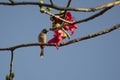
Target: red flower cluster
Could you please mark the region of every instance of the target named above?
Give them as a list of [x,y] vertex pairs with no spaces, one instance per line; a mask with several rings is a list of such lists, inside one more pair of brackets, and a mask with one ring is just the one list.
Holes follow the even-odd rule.
[[[56,45],[57,50],[60,43],[66,36],[66,34],[60,29],[56,29],[54,30],[54,34],[55,36],[53,38],[48,41],[48,43],[55,43]],[[71,35],[73,35],[76,28],[77,30],[78,26],[75,24],[73,25],[66,26],[62,27],[67,31],[70,30],[71,31]],[[70,12],[66,12],[65,19],[66,20],[72,22],[76,21],[74,20],[72,14]],[[60,23],[61,25],[61,20],[60,20],[57,18],[53,18],[52,22],[53,20],[54,22],[52,23]],[[63,21],[64,25],[68,23],[64,22]]]
[[[75,23],[74,25],[66,26],[64,26],[65,31],[66,30],[70,30],[71,31],[71,35],[73,35],[76,28],[77,30],[78,27]],[[67,12],[66,15],[65,19],[68,21],[73,22],[75,21],[73,18],[72,14],[69,12]],[[64,24],[67,24],[65,21]]]
[[58,46],[59,44],[62,40],[64,36],[64,32],[61,31],[63,30],[57,29],[54,31],[54,35],[55,35],[52,39],[47,42],[50,43],[56,43],[56,47],[58,50]]

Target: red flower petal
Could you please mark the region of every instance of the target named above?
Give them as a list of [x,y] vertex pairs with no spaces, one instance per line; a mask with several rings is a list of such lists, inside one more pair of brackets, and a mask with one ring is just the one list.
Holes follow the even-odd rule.
[[62,30],[58,29],[57,28],[54,32],[55,35],[58,36],[63,36],[63,34]]
[[48,43],[55,43],[57,51],[59,49],[58,45],[59,45],[62,40],[63,39],[61,39],[56,36],[54,37],[50,40],[49,39]]
[[55,36],[56,37],[54,37],[47,42],[50,43],[55,43],[56,45],[57,51],[59,49],[58,45],[59,45],[63,38],[64,33],[61,31],[63,30],[57,29],[54,31]]
[[61,23],[61,20],[58,18],[56,18],[61,16],[58,15],[54,15],[57,17],[52,17],[52,22],[55,23]]
[[66,15],[65,19],[69,21],[72,21],[73,19],[73,17],[71,13],[69,12],[67,12]]
[[[76,28],[77,30],[78,26],[75,24],[68,26],[64,26],[65,31],[66,30],[70,30],[71,31],[71,35],[73,35]],[[65,19],[69,21],[74,22],[75,20],[73,18],[72,14],[69,12],[66,13],[66,18]],[[64,25],[68,23],[64,22]]]

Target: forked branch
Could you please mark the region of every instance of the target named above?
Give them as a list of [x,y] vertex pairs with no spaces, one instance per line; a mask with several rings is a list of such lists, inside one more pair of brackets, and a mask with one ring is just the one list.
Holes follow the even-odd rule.
[[98,6],[97,6],[93,8],[70,8],[69,6],[69,8],[58,6],[53,4],[49,4],[43,3],[42,4],[38,2],[15,2],[14,0],[14,3],[8,2],[0,2],[0,5],[12,6],[23,5],[30,5],[43,6],[50,7],[58,10],[62,10],[73,11],[86,12],[92,12],[100,10],[114,6],[119,5],[120,3],[120,1],[116,1],[105,4]]
[[[78,42],[89,39],[102,35],[106,34],[107,33],[111,32],[119,28],[120,28],[120,24],[116,24],[116,25],[112,27],[101,31],[93,34],[89,34],[85,36],[81,37],[71,40],[60,43],[59,47],[60,45],[60,47],[63,46],[64,46]],[[0,51],[3,51],[14,50],[25,47],[36,46],[44,45],[45,46],[55,46],[55,44],[51,44],[45,43],[46,44],[36,43],[24,43],[26,44],[22,44],[10,47],[6,48],[0,48]]]

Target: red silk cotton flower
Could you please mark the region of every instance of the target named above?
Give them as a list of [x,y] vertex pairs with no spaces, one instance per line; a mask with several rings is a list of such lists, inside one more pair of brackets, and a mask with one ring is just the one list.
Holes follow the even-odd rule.
[[[58,47],[62,40],[63,40],[64,36],[65,33],[59,28],[60,29],[55,29],[54,32],[54,37],[47,42],[50,43],[55,43],[57,50],[60,48]],[[75,24],[71,25],[62,27],[67,31],[70,30],[71,31],[71,35],[73,35],[76,28],[77,30],[78,26]],[[70,12],[66,12],[65,16],[65,20],[72,22],[76,21],[74,20],[72,14]],[[62,21],[55,17],[52,17],[51,19],[53,23],[57,23],[61,24],[62,22]],[[64,25],[68,23],[64,22],[63,22]],[[59,17],[59,16],[58,15],[58,17]]]
[[58,46],[62,40],[64,35],[65,34],[61,31],[63,30],[57,29],[54,31],[55,36],[47,42],[50,43],[55,43],[57,50],[59,49]]
[[[66,30],[70,30],[71,31],[71,35],[73,35],[76,28],[77,30],[78,26],[76,24],[72,24],[74,25],[64,26],[65,31]],[[72,22],[74,22],[75,21],[71,13],[69,12],[67,12],[65,18],[65,20]],[[67,24],[65,21],[64,24]]]

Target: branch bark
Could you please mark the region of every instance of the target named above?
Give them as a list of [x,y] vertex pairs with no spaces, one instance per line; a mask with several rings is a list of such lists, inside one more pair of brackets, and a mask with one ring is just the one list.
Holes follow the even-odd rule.
[[[120,28],[120,24],[116,24],[116,25],[112,27],[101,31],[93,34],[91,34],[81,37],[71,40],[64,42],[60,43],[59,47],[60,45],[60,47],[63,46],[64,46],[78,42],[89,39],[102,35],[103,35],[110,32],[115,30],[119,28]],[[44,45],[45,46],[55,46],[55,44],[51,44],[45,43],[44,44],[38,43],[25,43],[27,44],[22,44],[14,46],[7,48],[0,48],[0,51],[3,51],[14,50],[25,47],[36,46]]]
[[[113,7],[108,7],[110,8],[107,8],[95,14],[88,17],[84,19],[80,20],[70,23],[68,23],[64,25],[61,25],[63,26],[59,28],[61,28],[65,26],[74,25],[72,24],[76,24],[80,23],[78,24],[85,22],[86,22],[93,19],[98,17],[102,15],[110,9]],[[53,30],[57,28],[55,28],[50,28],[50,30]]]
[[71,7],[68,8],[59,6],[52,4],[48,4],[42,3],[42,4],[38,2],[16,2],[12,3],[8,2],[0,2],[0,5],[12,6],[23,5],[33,5],[42,6],[51,7],[57,10],[64,10],[73,11],[86,12],[92,12],[100,10],[114,6],[119,5],[120,3],[120,1],[113,1],[115,2],[111,2],[103,5],[97,6],[93,8],[69,8]]
[[103,35],[117,29],[120,28],[120,24],[116,24],[116,25],[112,27],[101,31],[93,34],[89,34],[85,36],[81,37],[71,40],[61,43],[60,46],[63,46],[71,44],[85,40],[93,38],[98,36]]

